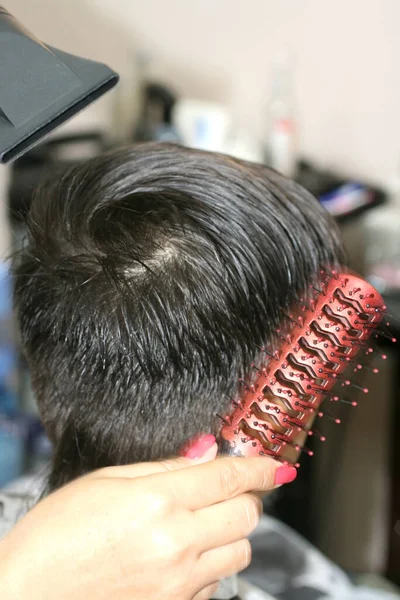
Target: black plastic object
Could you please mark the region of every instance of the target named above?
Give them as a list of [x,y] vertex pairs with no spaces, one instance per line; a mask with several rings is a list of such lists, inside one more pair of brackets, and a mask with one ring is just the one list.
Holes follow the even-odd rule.
[[116,85],[119,78],[118,74],[103,64],[71,55],[44,44],[38,40],[29,32],[9,13],[0,6],[0,162],[7,163],[12,161],[34,146],[56,128]]
[[346,222],[362,213],[387,201],[387,195],[383,190],[366,182],[352,180],[330,171],[319,169],[309,162],[303,160],[299,162],[295,179],[300,184],[318,198],[321,203],[335,218],[340,223]]
[[[93,132],[65,135],[48,140],[35,147],[13,162],[10,172],[10,181],[8,191],[8,212],[10,221],[13,226],[20,225],[24,226],[27,213],[28,213],[35,189],[45,180],[59,177],[69,168],[80,163],[88,157],[98,155],[109,148],[101,132]],[[87,155],[90,148],[90,155]],[[82,148],[84,149],[82,158]]]

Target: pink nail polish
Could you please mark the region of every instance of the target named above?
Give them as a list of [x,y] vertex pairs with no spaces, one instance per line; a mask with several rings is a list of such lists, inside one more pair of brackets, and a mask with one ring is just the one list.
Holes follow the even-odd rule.
[[216,440],[215,436],[211,434],[204,434],[197,437],[184,447],[181,451],[181,455],[187,458],[192,459],[199,459],[215,444]]
[[280,485],[289,483],[295,480],[297,476],[297,469],[292,466],[283,466],[279,467],[275,473],[275,485]]

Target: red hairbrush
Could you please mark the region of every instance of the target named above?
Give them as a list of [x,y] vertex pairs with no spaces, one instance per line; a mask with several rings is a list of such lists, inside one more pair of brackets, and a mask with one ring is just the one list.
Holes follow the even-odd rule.
[[[307,436],[313,434],[311,427],[324,399],[347,402],[332,394],[332,388],[339,383],[344,387],[354,385],[342,375],[348,365],[362,349],[383,318],[386,307],[381,296],[370,284],[357,276],[332,272],[332,274],[323,274],[319,289],[313,288],[312,298],[293,315],[289,316],[290,326],[287,331],[279,330],[280,348],[271,352],[263,349],[267,357],[266,363],[259,368],[253,367],[257,372],[255,380],[248,384],[242,381],[243,389],[239,398],[233,401],[234,411],[223,420],[219,440],[220,453],[234,456],[252,456],[267,455],[286,463],[298,465],[296,461],[301,450],[312,456],[312,452],[303,447]],[[367,355],[373,350],[367,347]],[[323,442],[323,436],[317,434]]]

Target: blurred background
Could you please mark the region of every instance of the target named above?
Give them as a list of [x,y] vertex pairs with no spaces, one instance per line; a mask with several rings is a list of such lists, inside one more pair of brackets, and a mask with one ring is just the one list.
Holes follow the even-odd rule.
[[[250,161],[263,162],[298,180],[321,201],[340,223],[352,268],[367,277],[384,296],[391,315],[391,330],[400,337],[400,70],[397,65],[400,54],[400,2],[394,0],[198,0],[3,0],[4,6],[42,41],[71,53],[107,63],[122,75],[119,87],[55,132],[48,140],[8,167],[0,167],[0,486],[10,486],[24,474],[39,470],[52,452],[38,420],[26,365],[19,351],[10,298],[12,283],[7,274],[7,254],[18,248],[24,234],[23,217],[30,204],[33,190],[44,172],[81,160],[116,145],[143,140],[174,141],[184,145],[224,152]],[[371,393],[359,399],[359,408],[341,411],[344,424],[338,429],[328,421],[319,426],[329,438],[312,459],[304,458],[297,482],[283,491],[270,511],[308,538],[348,572],[384,588],[389,580],[400,585],[400,471],[399,346],[381,343],[375,359],[379,374],[364,377]]]

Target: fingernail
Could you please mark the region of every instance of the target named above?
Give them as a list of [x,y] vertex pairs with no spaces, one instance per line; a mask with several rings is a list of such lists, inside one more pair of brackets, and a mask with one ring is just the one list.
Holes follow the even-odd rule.
[[218,447],[216,441],[211,447],[206,450],[206,451],[200,458],[196,459],[196,464],[206,463],[215,459],[217,455],[218,451]]
[[214,444],[216,444],[216,439],[214,435],[210,434],[204,434],[197,437],[186,445],[185,445],[180,454],[185,457],[193,460],[197,460],[201,458],[205,455],[207,451],[211,449]]
[[275,473],[275,485],[280,485],[289,483],[295,480],[297,476],[297,469],[292,466],[282,466],[277,469]]

